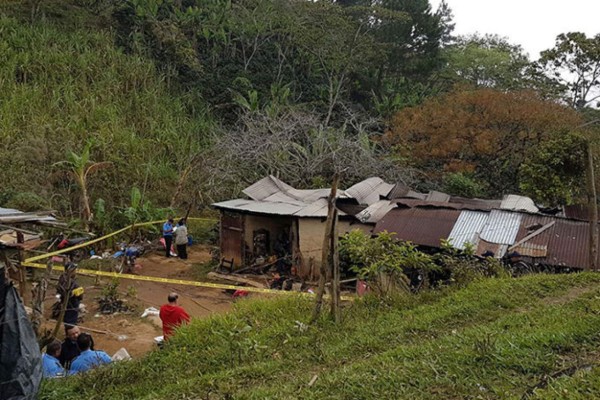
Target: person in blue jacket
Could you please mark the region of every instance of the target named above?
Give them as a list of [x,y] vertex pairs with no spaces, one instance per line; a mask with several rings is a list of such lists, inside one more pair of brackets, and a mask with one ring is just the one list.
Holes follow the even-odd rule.
[[78,345],[82,353],[72,361],[70,372],[74,374],[87,371],[101,365],[111,363],[112,360],[108,354],[103,351],[90,350],[93,345],[92,336],[86,333],[81,333],[77,339]]
[[169,218],[168,221],[163,224],[163,237],[165,242],[166,256],[166,257],[170,257],[172,243],[173,241],[173,232],[174,234],[173,226],[173,222],[174,222],[173,218]]
[[61,377],[66,375],[65,369],[62,366],[59,361],[61,350],[61,342],[57,340],[54,340],[46,346],[46,353],[42,354],[42,359],[43,377],[48,378]]

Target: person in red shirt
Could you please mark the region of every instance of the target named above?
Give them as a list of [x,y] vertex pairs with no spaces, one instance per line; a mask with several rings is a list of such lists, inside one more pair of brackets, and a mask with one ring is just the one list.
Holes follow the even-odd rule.
[[172,293],[168,295],[168,304],[164,304],[160,309],[159,315],[163,325],[163,334],[164,340],[166,340],[173,335],[175,329],[181,325],[190,321],[190,317],[186,311],[182,307],[177,304],[178,297],[178,293]]

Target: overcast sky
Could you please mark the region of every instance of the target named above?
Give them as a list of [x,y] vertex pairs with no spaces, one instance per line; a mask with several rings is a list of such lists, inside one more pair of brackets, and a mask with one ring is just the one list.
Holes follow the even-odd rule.
[[[460,35],[474,33],[492,33],[507,37],[511,43],[520,44],[533,60],[539,58],[539,52],[554,46],[556,36],[561,33],[573,31],[582,31],[590,37],[600,33],[600,0],[449,0],[445,0],[453,11],[455,27],[454,35]],[[430,0],[434,11],[442,0]]]

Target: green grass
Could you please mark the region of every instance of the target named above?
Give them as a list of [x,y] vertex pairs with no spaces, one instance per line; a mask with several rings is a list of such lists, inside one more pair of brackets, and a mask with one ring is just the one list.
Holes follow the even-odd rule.
[[[149,354],[146,358],[99,370],[92,374],[44,384],[40,399],[131,399],[237,398],[360,399],[401,398],[420,399],[479,398],[519,398],[545,376],[587,362],[594,362],[595,349],[600,343],[600,275],[580,274],[564,276],[534,276],[517,279],[489,279],[474,283],[464,289],[430,293],[399,299],[394,306],[384,306],[370,300],[353,303],[344,310],[344,320],[339,326],[324,318],[305,330],[300,322],[307,322],[311,309],[311,302],[296,298],[246,301],[239,303],[234,313],[197,321],[182,329],[166,350]],[[541,399],[581,390],[580,398],[599,396],[598,382],[600,370],[594,369],[552,381],[548,388],[533,393]],[[316,374],[318,380],[311,386],[307,385]]]
[[[78,188],[61,174],[57,162],[64,160],[68,149],[79,153],[87,141],[93,141],[91,160],[112,162],[112,166],[89,177],[92,203],[100,197],[107,201],[107,207],[128,205],[131,186],[138,186],[154,204],[169,204],[181,172],[186,167],[190,157],[207,144],[207,137],[213,125],[202,100],[192,92],[185,92],[172,85],[170,73],[140,55],[126,54],[115,45],[114,35],[109,26],[102,30],[97,24],[101,19],[86,8],[67,1],[43,1],[44,16],[32,24],[23,20],[28,14],[25,3],[11,2],[0,7],[0,159],[0,169],[13,172],[4,179],[0,194],[0,202],[31,208],[45,207],[58,210],[67,215],[78,213]],[[24,193],[29,196],[18,198]]]

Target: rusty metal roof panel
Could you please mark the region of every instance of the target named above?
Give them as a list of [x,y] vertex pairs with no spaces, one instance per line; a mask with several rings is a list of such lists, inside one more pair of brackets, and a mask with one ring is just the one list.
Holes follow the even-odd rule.
[[589,263],[589,224],[585,222],[579,221],[568,220],[560,218],[556,218],[556,222],[552,230],[548,244],[548,254],[544,262],[549,264],[580,268],[586,268]]
[[[547,254],[549,240],[553,231],[553,227],[548,225],[556,221],[556,218],[549,216],[527,214],[523,214],[521,224],[514,243],[519,245],[510,248],[510,251],[516,251],[522,255],[536,258],[541,257],[545,257]],[[530,235],[534,235],[524,242],[519,244],[517,244]]]
[[381,197],[385,197],[393,189],[394,185],[386,183],[380,177],[371,177],[356,184],[345,190],[345,194],[350,197],[354,198],[361,204],[366,204],[370,205],[375,203],[380,200]]
[[381,200],[371,205],[356,215],[356,218],[360,220],[362,223],[366,223],[375,224],[382,218],[391,210],[396,207],[396,204],[391,202],[388,200]]
[[460,249],[464,249],[466,243],[470,243],[476,246],[477,245],[479,236],[483,228],[488,221],[489,213],[487,212],[465,210],[461,212],[457,220],[457,221],[448,237],[454,247]]
[[396,233],[396,238],[400,240],[412,242],[419,245],[434,247],[439,247],[441,239],[447,239],[455,224],[461,211],[450,209],[432,209],[410,208],[395,208],[388,212],[376,225],[374,229],[374,233],[386,231]]
[[518,213],[514,212],[499,210],[491,210],[488,220],[481,232],[480,238],[488,242],[509,245],[514,244],[521,223],[522,215]]

